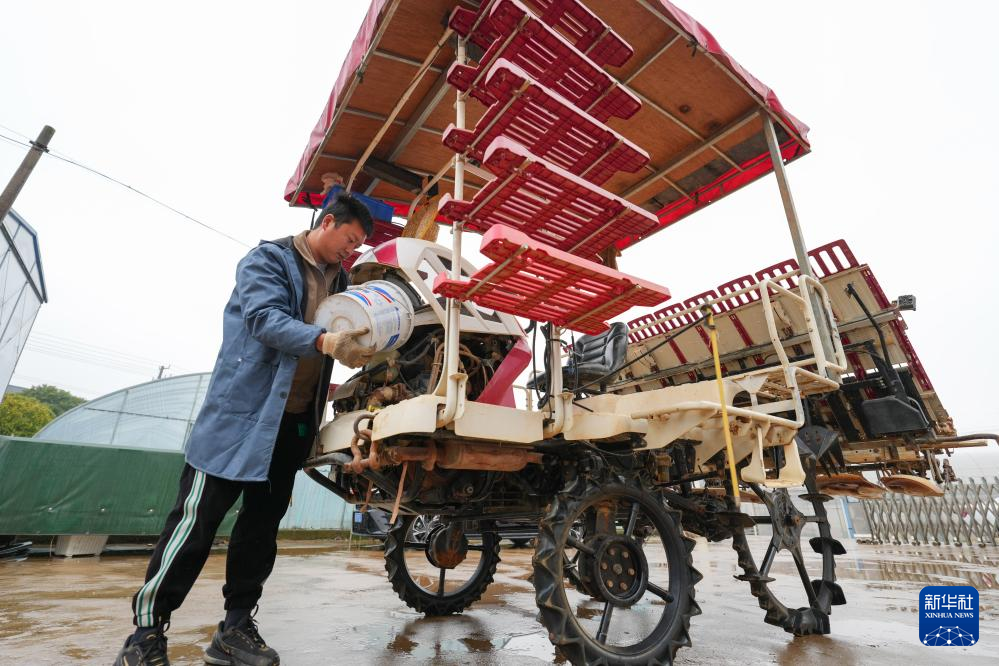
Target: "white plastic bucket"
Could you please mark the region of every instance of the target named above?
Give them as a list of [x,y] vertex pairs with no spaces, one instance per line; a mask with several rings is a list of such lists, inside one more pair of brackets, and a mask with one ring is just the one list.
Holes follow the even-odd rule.
[[414,313],[411,301],[401,288],[391,282],[380,280],[374,280],[326,298],[318,306],[314,322],[332,332],[368,327],[369,332],[356,338],[361,345],[375,347],[376,353],[393,350],[404,344],[412,334]]

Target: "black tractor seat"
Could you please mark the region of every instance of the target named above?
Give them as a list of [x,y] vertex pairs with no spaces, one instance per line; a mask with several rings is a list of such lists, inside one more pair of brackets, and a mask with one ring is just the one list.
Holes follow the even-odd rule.
[[[621,368],[625,364],[628,341],[628,330],[626,324],[619,322],[611,323],[609,330],[597,335],[584,335],[576,340],[567,364],[562,369],[564,390],[572,390],[576,387],[581,387],[591,382],[602,380],[600,390],[614,376],[606,376]],[[547,387],[548,381],[546,372],[541,372],[528,382],[528,388]],[[595,387],[590,387],[590,392],[597,392]]]

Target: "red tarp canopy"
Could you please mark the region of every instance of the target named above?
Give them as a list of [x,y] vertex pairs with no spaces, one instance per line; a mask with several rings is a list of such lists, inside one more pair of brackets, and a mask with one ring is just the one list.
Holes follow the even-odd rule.
[[[659,230],[772,171],[760,113],[765,112],[773,119],[784,159],[788,162],[808,152],[807,127],[785,109],[773,91],[738,64],[700,23],[666,0],[582,0],[585,5],[635,49],[634,55],[621,66],[605,68],[642,101],[642,108],[628,119],[610,118],[607,125],[650,154],[650,163],[634,173],[618,173],[603,184],[606,189],[658,216]],[[478,5],[454,0],[373,0],[302,156],[285,189],[285,199],[303,207],[319,205],[322,173],[335,172],[347,179],[392,112],[405,89],[415,84],[413,92],[374,147],[369,162],[389,163],[421,175],[434,175],[453,159],[454,153],[442,143],[442,136],[454,117],[455,90],[444,79],[455,57],[455,38],[442,41],[448,19],[456,6],[476,10]],[[414,197],[413,192],[378,178],[376,170],[366,169],[357,176],[352,189],[391,202],[404,217]],[[466,176],[465,199],[470,199],[490,175],[474,170]],[[468,98],[466,127],[472,128],[486,110],[476,99]],[[450,173],[438,184],[442,193],[452,191]],[[630,236],[618,242],[620,249],[642,239]],[[536,11],[539,0],[521,0],[527,7]],[[470,48],[472,63],[481,52]]]

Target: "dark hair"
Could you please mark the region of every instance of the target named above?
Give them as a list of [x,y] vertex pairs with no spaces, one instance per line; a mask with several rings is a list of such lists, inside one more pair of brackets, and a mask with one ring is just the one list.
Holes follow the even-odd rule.
[[337,228],[346,223],[353,221],[357,221],[364,231],[365,235],[369,237],[373,234],[374,226],[371,214],[366,205],[352,195],[345,193],[340,193],[329,204],[324,207],[319,217],[320,221],[327,215],[333,215]]

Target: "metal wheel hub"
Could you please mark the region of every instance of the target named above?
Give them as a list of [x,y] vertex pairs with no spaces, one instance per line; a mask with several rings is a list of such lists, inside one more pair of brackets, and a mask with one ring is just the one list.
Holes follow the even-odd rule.
[[805,515],[795,507],[789,493],[782,489],[772,493],[768,507],[773,518],[772,525],[775,538],[779,540],[781,547],[791,550],[798,548],[800,543],[801,533],[807,522]]
[[601,599],[617,607],[629,607],[642,598],[646,591],[648,580],[648,563],[641,545],[631,538],[620,536],[596,537],[593,544],[595,553],[592,559],[592,579],[597,582],[593,586]]
[[469,544],[462,528],[456,524],[446,525],[437,525],[429,533],[426,543],[426,555],[430,563],[441,569],[454,569],[466,559],[469,548]]

